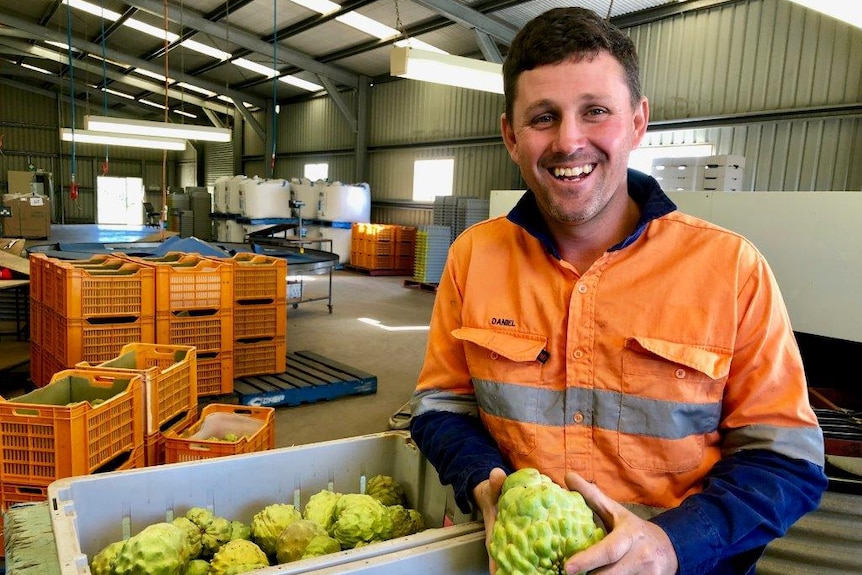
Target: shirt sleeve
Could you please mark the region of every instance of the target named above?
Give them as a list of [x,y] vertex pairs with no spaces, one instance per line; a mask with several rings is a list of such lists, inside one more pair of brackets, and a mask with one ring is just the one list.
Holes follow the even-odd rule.
[[706,480],[703,491],[684,500],[680,506],[666,511],[650,519],[667,533],[676,551],[679,562],[679,575],[702,573],[719,574],[748,573],[768,543],[777,537],[783,536],[792,524],[805,514],[816,508],[828,482],[822,467],[802,459],[792,459],[768,450],[743,450],[719,460]]
[[443,411],[431,411],[411,419],[410,429],[412,438],[422,452],[437,471],[443,485],[452,485],[457,505],[462,512],[470,513],[473,503],[472,494],[475,486],[488,478],[491,470],[496,467],[500,467],[508,474],[513,470],[505,462],[495,442],[477,417]]

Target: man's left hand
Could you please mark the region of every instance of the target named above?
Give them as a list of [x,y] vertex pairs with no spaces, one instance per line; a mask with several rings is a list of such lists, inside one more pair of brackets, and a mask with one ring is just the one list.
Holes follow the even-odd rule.
[[640,518],[606,495],[596,486],[572,471],[564,476],[568,488],[579,493],[602,521],[608,534],[603,540],[568,559],[565,565],[566,572],[570,574],[589,572],[593,575],[674,575],[678,569],[678,560],[672,544],[665,532],[657,525]]

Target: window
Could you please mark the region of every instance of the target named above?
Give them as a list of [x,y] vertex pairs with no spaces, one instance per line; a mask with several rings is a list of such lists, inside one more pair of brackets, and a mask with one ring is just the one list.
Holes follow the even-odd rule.
[[630,154],[628,166],[647,174],[651,172],[652,163],[655,158],[684,157],[699,157],[710,156],[714,154],[714,148],[712,144],[690,144],[688,145],[652,145],[642,146]]
[[454,170],[454,158],[446,159],[424,160],[414,160],[413,201],[426,202],[432,202],[436,196],[452,196],[453,192]]
[[319,180],[328,180],[328,163],[318,163],[314,164],[304,164],[304,177],[313,182]]

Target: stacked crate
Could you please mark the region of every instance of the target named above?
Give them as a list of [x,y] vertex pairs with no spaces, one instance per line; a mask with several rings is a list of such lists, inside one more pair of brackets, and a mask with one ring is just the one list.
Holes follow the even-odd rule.
[[0,399],[0,535],[2,535],[2,515],[15,503],[47,500],[47,486],[59,479],[144,466],[143,409],[143,390],[141,378],[136,374],[119,374],[113,370],[64,370],[54,374],[47,384],[33,391],[9,400]]
[[[248,406],[217,404],[213,403],[204,407],[198,420],[183,433],[173,431],[166,434],[165,463],[191,462],[218,457],[236,455],[268,450],[275,448],[275,437],[274,408],[262,406]],[[226,432],[238,436],[234,439],[225,439]]]
[[146,466],[158,465],[165,462],[165,434],[169,432],[181,432],[191,426],[196,420],[198,399],[196,349],[191,346],[175,346],[146,343],[132,343],[123,347],[118,357],[96,366],[83,362],[77,365],[75,369],[88,370],[110,370],[118,373],[139,375],[142,379],[144,400],[143,412],[139,415],[144,423],[144,453]]
[[232,258],[218,259],[222,264],[231,266],[233,270],[233,332],[234,378],[256,375],[284,373],[286,366],[286,294],[287,262],[283,258],[247,253],[238,253]]
[[352,267],[372,272],[388,272],[407,275],[412,274],[415,247],[416,227],[394,225],[358,223],[353,223],[351,229],[351,254],[350,261]]
[[99,363],[114,357],[126,343],[154,340],[155,315],[149,303],[152,299],[155,285],[153,269],[118,256],[98,255],[83,261],[68,261],[48,257],[34,252],[30,257],[32,277],[36,282],[31,294],[31,362],[30,373],[33,384],[38,387],[45,386],[56,372],[72,367],[82,361]]
[[414,264],[413,280],[423,284],[438,284],[444,270],[450,244],[450,226],[434,225],[420,227],[416,235],[415,257]]
[[233,266],[220,260],[179,252],[170,252],[161,257],[128,257],[129,261],[151,268],[155,276],[155,339],[138,341],[169,345],[195,346],[197,354],[197,396],[232,394],[234,374],[233,351]]

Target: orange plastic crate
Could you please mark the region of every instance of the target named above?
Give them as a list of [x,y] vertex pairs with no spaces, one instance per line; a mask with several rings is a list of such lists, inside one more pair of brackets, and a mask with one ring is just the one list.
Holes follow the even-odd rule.
[[208,415],[222,413],[246,416],[262,422],[260,428],[250,436],[243,436],[236,441],[209,441],[205,439],[190,439],[175,432],[166,432],[165,437],[165,463],[189,462],[218,457],[257,452],[275,448],[274,408],[221,404],[214,403],[204,407],[199,420],[182,435],[192,435],[199,431]]
[[220,395],[233,393],[234,372],[233,351],[222,351],[217,353],[198,353],[197,362],[198,369],[197,373],[198,397]]
[[287,261],[282,258],[250,253],[239,253],[230,258],[215,260],[233,265],[233,300],[237,303],[245,301],[260,303],[277,303],[286,301]]
[[50,353],[65,367],[70,368],[83,361],[93,364],[105,362],[117,356],[124,345],[130,343],[155,341],[155,324],[153,316],[135,319],[121,323],[93,323],[89,320],[76,320],[58,316],[54,313],[52,322],[47,324],[47,328],[43,333],[43,347]]
[[[195,346],[199,354],[207,352],[215,353],[224,350],[231,350],[233,338],[233,309],[224,309],[217,311],[207,311],[204,316],[197,312],[191,314],[168,312],[157,312],[155,342],[161,344]],[[154,341],[143,339],[139,341]]]
[[180,434],[197,421],[197,409],[186,412],[183,416],[169,422],[163,430],[152,433],[146,435],[144,448],[145,454],[145,460],[144,465],[148,467],[151,466],[161,465],[165,463],[165,433],[172,431]]
[[[140,375],[98,370],[64,370],[55,374],[46,386],[10,400],[0,400],[0,476],[5,483],[46,486],[57,479],[117,469],[134,458],[136,449],[142,450],[144,437],[143,428],[143,387]],[[94,405],[90,402],[98,399],[104,402]]]
[[31,381],[35,387],[43,387],[49,383],[54,374],[67,368],[68,367],[62,364],[42,347],[31,342],[30,349],[30,377]]
[[197,373],[196,350],[193,346],[176,346],[146,343],[130,343],[122,347],[118,356],[110,360],[94,366],[87,362],[77,363],[76,369],[99,369],[140,374],[143,380],[145,404],[145,434],[152,434],[163,430],[197,409]]
[[234,340],[267,337],[279,337],[283,339],[286,334],[286,302],[282,301],[278,303],[264,304],[243,304],[238,302],[234,309],[233,321],[234,325]]
[[282,338],[273,338],[263,341],[254,341],[250,342],[236,341],[234,345],[234,378],[238,378],[252,375],[275,374],[284,373],[286,368],[286,340]]
[[42,331],[43,311],[44,307],[42,303],[31,297],[29,303],[29,339],[31,343],[42,344]]
[[51,279],[50,298],[46,287],[43,293],[44,297],[50,301],[50,307],[62,316],[73,319],[128,317],[151,317],[154,313],[152,305],[154,289],[154,270],[150,267],[118,258],[109,258],[98,264],[58,262],[49,269],[47,275]]
[[171,252],[160,258],[129,258],[132,261],[152,266],[155,271],[155,313],[209,310],[230,311],[233,304],[233,266],[219,259],[202,257],[195,254],[185,254],[177,252]]

